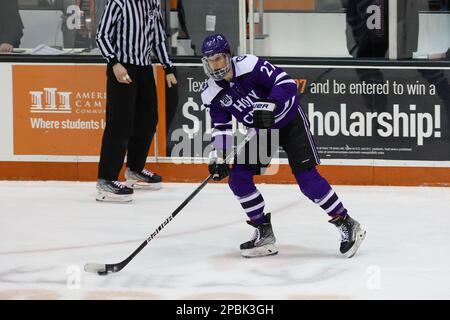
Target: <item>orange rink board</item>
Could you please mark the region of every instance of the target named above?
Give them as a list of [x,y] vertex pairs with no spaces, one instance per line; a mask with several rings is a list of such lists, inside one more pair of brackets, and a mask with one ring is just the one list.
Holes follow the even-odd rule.
[[[319,170],[328,180],[331,184],[344,185],[383,185],[406,186],[450,186],[450,168],[420,167],[388,167],[320,165]],[[0,162],[0,180],[54,180],[77,181],[96,181],[98,163],[91,163],[31,162]],[[146,167],[161,174],[166,182],[200,182],[208,176],[207,164],[201,164],[147,163]],[[288,165],[279,165],[278,174],[258,176],[254,179],[256,183],[269,183],[294,184],[295,180]],[[123,179],[123,168],[120,177]]]

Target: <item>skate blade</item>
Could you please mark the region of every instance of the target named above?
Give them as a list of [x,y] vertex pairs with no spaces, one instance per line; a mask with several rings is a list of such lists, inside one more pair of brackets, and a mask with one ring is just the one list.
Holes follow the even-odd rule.
[[159,190],[162,188],[162,184],[160,183],[149,183],[141,182],[133,180],[130,180],[126,182],[126,186],[130,188],[136,189],[149,190]]
[[102,202],[113,202],[124,203],[131,202],[132,200],[132,195],[118,195],[110,193],[100,192],[99,192],[96,197],[96,200]]
[[366,231],[361,229],[357,232],[356,237],[356,239],[354,244],[345,254],[346,257],[348,258],[352,258],[356,253],[366,236]]
[[251,249],[242,249],[241,251],[241,255],[246,258],[251,258],[268,256],[275,255],[279,252],[275,245],[271,244],[269,244],[259,247],[258,247]]

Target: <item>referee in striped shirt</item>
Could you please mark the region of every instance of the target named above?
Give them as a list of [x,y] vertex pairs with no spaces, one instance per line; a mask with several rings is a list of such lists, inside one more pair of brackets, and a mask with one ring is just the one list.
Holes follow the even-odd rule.
[[[166,71],[166,80],[169,88],[177,83],[174,73],[175,69],[168,55],[166,47],[166,37],[162,20],[160,0],[109,0],[107,4],[97,31],[96,41],[98,46],[107,62],[107,80],[106,127],[103,135],[97,183],[97,201],[113,201],[124,202],[131,201],[134,188],[158,189],[162,178],[156,174],[144,169],[149,148],[155,132],[158,119],[156,91],[151,58],[152,52]],[[127,153],[127,167],[125,173],[126,181],[125,185],[118,181],[119,174]]]

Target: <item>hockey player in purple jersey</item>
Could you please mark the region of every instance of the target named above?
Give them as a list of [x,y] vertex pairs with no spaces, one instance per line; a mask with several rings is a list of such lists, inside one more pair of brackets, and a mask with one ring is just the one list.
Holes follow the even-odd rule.
[[254,184],[253,176],[261,173],[261,169],[269,164],[260,161],[252,162],[248,156],[242,161],[235,161],[231,166],[224,162],[226,151],[230,148],[231,140],[232,116],[245,125],[258,131],[257,139],[262,135],[271,136],[277,132],[279,144],[287,154],[290,166],[302,193],[323,209],[332,218],[328,221],[335,225],[341,233],[340,252],[349,258],[354,255],[365,237],[365,232],[357,221],[350,217],[347,210],[329,184],[316,169],[319,159],[313,139],[308,126],[308,120],[300,106],[296,83],[286,72],[267,61],[252,55],[232,57],[229,45],[225,37],[219,33],[207,37],[202,44],[202,60],[205,72],[209,78],[201,94],[203,103],[209,110],[213,127],[212,133],[214,150],[210,154],[209,171],[217,181],[229,176],[229,186],[249,218],[248,224],[255,228],[255,233],[251,240],[240,245],[243,257],[256,257],[276,254],[275,237],[272,227],[270,213],[264,213],[265,204],[263,197]]

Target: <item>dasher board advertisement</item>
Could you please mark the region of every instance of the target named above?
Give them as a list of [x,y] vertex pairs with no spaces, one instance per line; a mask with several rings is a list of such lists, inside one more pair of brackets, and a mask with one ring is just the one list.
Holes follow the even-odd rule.
[[63,65],[59,66],[41,65],[37,66],[25,65],[14,65],[12,70],[13,82],[14,146],[14,155],[65,155],[98,156],[100,152],[101,140],[105,125],[106,101],[105,85],[106,81],[105,66],[79,66]]
[[[301,105],[307,116],[321,159],[365,159],[419,161],[450,161],[450,69],[408,69],[397,67],[349,67],[281,66],[297,82]],[[177,110],[167,129],[167,154],[173,157],[207,157],[208,146],[211,142],[211,120],[201,101],[201,89],[206,77],[201,66],[187,66],[179,65],[178,70],[179,92]],[[234,122],[234,131],[241,134],[246,130]],[[285,159],[285,154],[281,153],[280,157]],[[194,141],[201,140],[200,144]],[[251,108],[251,103],[246,107]]]

